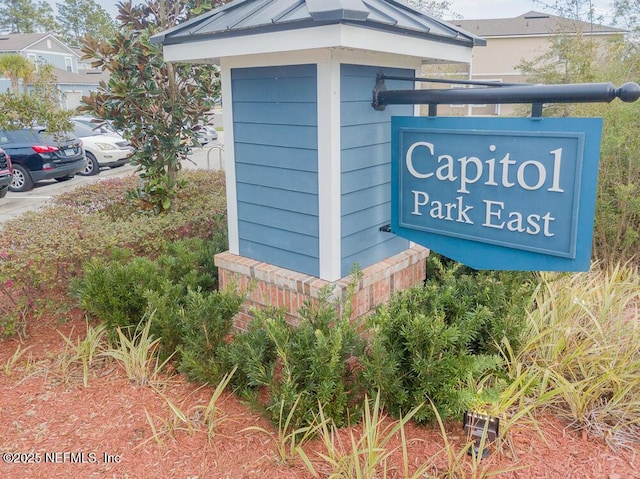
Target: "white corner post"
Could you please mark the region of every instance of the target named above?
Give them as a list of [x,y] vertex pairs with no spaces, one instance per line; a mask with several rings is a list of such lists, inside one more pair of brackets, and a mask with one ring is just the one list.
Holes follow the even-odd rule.
[[229,252],[239,256],[238,206],[237,203],[237,196],[234,142],[232,85],[231,78],[231,68],[224,57],[221,61],[221,79],[222,103],[226,106],[223,118],[223,124],[225,139],[225,174],[228,234]]
[[317,80],[318,146],[319,236],[319,266],[320,278],[327,281],[338,281],[341,277],[341,144],[340,138],[341,124],[340,101],[340,63],[333,61],[330,54],[326,62],[317,63]]

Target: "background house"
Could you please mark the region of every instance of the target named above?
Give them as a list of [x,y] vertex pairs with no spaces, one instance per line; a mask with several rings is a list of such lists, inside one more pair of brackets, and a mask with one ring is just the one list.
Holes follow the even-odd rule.
[[[559,35],[574,35],[581,34],[603,43],[626,34],[625,30],[612,27],[573,20],[545,13],[531,11],[514,18],[485,19],[473,20],[456,20],[451,23],[467,31],[485,39],[487,43],[485,47],[473,47],[472,62],[466,65],[451,65],[425,71],[425,76],[446,76],[461,79],[507,82],[526,82],[528,77],[518,68],[522,61],[531,61],[550,51],[553,38]],[[438,110],[439,115],[453,115],[490,116],[499,115],[508,116],[514,112],[514,105],[441,105]],[[434,88],[433,85],[426,84],[423,88]]]
[[[108,79],[108,74],[94,69],[86,68],[87,64],[80,60],[81,54],[76,50],[68,46],[51,34],[41,33],[32,34],[0,34],[0,55],[9,53],[18,54],[32,61],[37,68],[45,63],[54,66],[54,74],[58,80],[58,85],[64,95],[64,107],[68,109],[74,109],[80,105],[82,96],[88,95],[90,91],[95,90],[102,79]],[[11,82],[4,74],[4,72],[0,72],[0,91],[6,91],[11,89]]]

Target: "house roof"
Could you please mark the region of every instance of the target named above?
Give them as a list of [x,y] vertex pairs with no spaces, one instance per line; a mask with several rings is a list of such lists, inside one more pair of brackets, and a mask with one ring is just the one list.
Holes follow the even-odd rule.
[[29,47],[50,35],[46,33],[33,33],[31,34],[4,34],[0,35],[0,52],[16,52],[21,51]]
[[58,80],[58,84],[69,85],[97,85],[101,80],[108,81],[110,75],[108,71],[94,70],[81,70],[77,73],[71,72],[58,68],[53,67],[53,73]]
[[77,55],[75,51],[59,40],[52,34],[47,33],[33,33],[29,34],[0,34],[0,52],[19,52],[28,49],[46,38],[50,38],[62,46],[72,54]]
[[484,37],[506,36],[551,35],[555,35],[559,33],[574,33],[578,31],[599,34],[626,33],[622,29],[581,21],[577,21],[545,13],[531,11],[513,18],[455,20],[453,24],[474,34]]
[[152,42],[167,45],[185,43],[210,38],[233,37],[336,24],[345,24],[389,32],[406,36],[418,37],[467,46],[482,45],[486,43],[482,38],[411,8],[397,0],[236,0],[152,37]]

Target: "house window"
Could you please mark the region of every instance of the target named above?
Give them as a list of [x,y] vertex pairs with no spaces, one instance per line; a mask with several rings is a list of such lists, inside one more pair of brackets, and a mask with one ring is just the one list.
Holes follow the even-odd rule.
[[[479,115],[483,116],[487,114],[491,114],[497,116],[500,114],[500,104],[494,104],[490,106],[487,104],[473,104],[469,106],[473,109],[474,108],[480,108],[487,109],[488,107],[493,109],[482,113]],[[502,83],[502,79],[484,79],[481,81],[493,82],[498,83]],[[471,84],[470,88],[477,88],[479,87]],[[471,112],[471,116],[475,115]],[[480,87],[483,88],[485,87]]]
[[71,57],[65,57],[65,69],[69,72],[73,72],[73,62]]
[[48,49],[51,49],[52,48],[52,44],[50,39],[47,39],[46,44]]
[[35,70],[38,71],[38,67],[37,56],[35,53],[27,53],[27,59],[33,63],[35,67]]
[[[501,111],[500,108],[500,104],[451,104],[450,108],[466,108],[469,116],[483,116],[492,115],[499,116]],[[480,85],[452,85],[451,88],[487,88],[487,87]],[[502,79],[482,79],[482,81],[490,82],[501,83]],[[483,109],[485,111],[479,111]]]

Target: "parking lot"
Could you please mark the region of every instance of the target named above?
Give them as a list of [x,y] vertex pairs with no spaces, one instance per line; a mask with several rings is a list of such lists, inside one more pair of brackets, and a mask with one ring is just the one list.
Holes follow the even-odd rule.
[[[8,192],[7,196],[0,200],[0,227],[5,221],[19,216],[26,211],[37,209],[45,205],[58,194],[83,185],[95,183],[108,178],[121,177],[135,174],[135,166],[125,165],[121,167],[110,169],[103,169],[97,176],[82,176],[76,175],[73,179],[63,182],[58,182],[54,180],[38,182],[31,191],[20,193]],[[218,140],[202,148],[196,148],[183,163],[183,169],[202,169],[217,170],[224,169],[224,147],[222,131]]]

